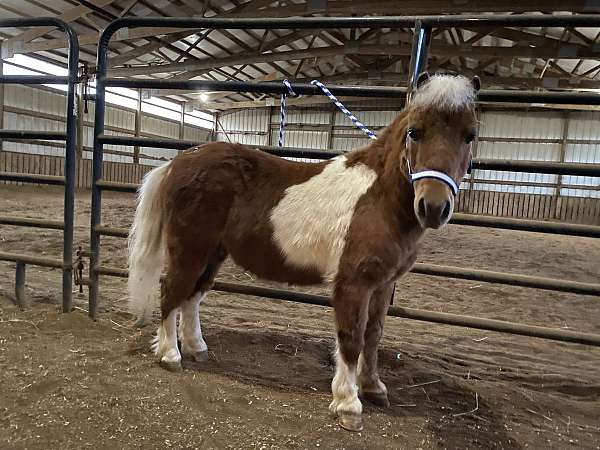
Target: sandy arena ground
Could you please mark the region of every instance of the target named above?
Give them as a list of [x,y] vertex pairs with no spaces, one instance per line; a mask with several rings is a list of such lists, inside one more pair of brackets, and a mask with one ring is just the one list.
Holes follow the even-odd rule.
[[[60,314],[60,271],[27,267],[27,294],[33,305],[24,312],[14,306],[14,264],[0,263],[0,449],[73,449],[198,448],[269,449],[304,448],[345,449],[600,449],[600,349],[596,348],[392,318],[388,319],[380,352],[383,379],[389,388],[392,407],[387,410],[365,405],[365,430],[357,435],[341,430],[329,415],[333,323],[331,309],[213,292],[201,310],[204,334],[210,350],[210,361],[202,364],[186,362],[183,373],[168,373],[159,367],[147,344],[155,327],[135,330],[125,309],[124,279],[103,278],[100,290],[105,309],[96,323],[87,319],[87,295],[75,295],[76,310],[70,314]],[[594,282],[600,279],[600,241],[592,239],[451,226],[426,238],[419,261]],[[600,333],[600,299],[591,297],[409,274],[397,287],[396,305]],[[49,188],[0,186],[0,212],[16,216],[62,218],[61,191]],[[59,258],[62,244],[60,232],[0,226],[0,250]],[[104,223],[115,226],[128,226],[132,217],[133,195],[105,194]],[[88,243],[89,191],[77,195],[76,243]],[[126,251],[123,239],[104,238],[102,254],[104,264],[124,267]],[[231,264],[226,264],[219,280],[260,283]],[[326,294],[327,288],[316,287],[308,291]]]

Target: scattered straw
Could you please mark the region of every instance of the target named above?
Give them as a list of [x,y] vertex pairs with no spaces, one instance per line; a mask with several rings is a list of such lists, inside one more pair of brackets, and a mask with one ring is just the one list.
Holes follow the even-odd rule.
[[413,388],[420,387],[428,385],[437,383],[441,381],[442,380],[432,380],[434,381],[430,381],[416,384],[404,386],[405,387],[397,388],[400,390],[409,388]]
[[471,414],[477,411],[478,411],[479,407],[478,397],[478,393],[476,393],[475,397],[476,401],[476,405],[474,409],[465,412],[454,414],[452,415],[455,417]]
[[535,415],[542,417],[547,420],[551,422],[553,422],[553,420],[549,417],[535,411],[531,409],[527,409],[525,410]]
[[5,320],[0,320],[0,324],[2,322],[24,323],[26,323],[31,325],[37,329],[39,329],[38,327],[33,321],[20,319],[9,319]]
[[110,322],[119,327],[124,328],[128,328],[126,327],[123,325],[122,325],[111,319],[110,318]]

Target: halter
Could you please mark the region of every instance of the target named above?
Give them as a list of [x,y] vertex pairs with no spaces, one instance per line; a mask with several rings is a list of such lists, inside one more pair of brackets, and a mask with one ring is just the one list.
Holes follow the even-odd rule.
[[408,158],[406,158],[408,169],[408,173],[411,183],[423,179],[436,179],[441,181],[447,185],[451,190],[454,196],[458,195],[459,187],[452,177],[443,172],[428,169],[413,173],[411,169],[410,163]]
[[[423,179],[436,179],[446,184],[452,192],[455,197],[459,191],[459,186],[454,179],[444,172],[428,169],[423,170],[413,173],[411,167],[409,158],[405,157],[408,170],[408,175],[411,182],[414,186],[414,182]],[[470,174],[472,169],[472,161],[470,158],[467,173]],[[406,142],[406,148],[409,149],[409,137],[407,133]]]

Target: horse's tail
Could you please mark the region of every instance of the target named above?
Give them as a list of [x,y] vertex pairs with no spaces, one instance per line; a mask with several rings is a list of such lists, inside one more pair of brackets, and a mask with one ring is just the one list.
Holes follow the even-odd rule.
[[159,287],[160,277],[164,263],[165,252],[162,232],[163,224],[163,213],[160,192],[160,187],[169,167],[170,162],[154,169],[145,175],[142,185],[139,190],[138,202],[133,223],[130,230],[128,243],[129,253],[129,275],[128,282],[129,308],[138,318],[136,325],[142,326],[148,322],[157,303],[156,293]]

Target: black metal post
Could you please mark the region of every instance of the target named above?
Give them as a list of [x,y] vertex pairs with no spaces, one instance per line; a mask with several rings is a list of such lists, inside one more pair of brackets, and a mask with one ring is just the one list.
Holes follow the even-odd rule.
[[25,283],[26,267],[25,263],[21,261],[16,261],[15,286],[15,296],[16,302],[18,306],[23,307],[27,306],[27,302],[25,290]]
[[100,263],[100,242],[101,236],[96,229],[101,223],[101,212],[102,188],[97,184],[102,177],[103,153],[103,144],[99,138],[104,132],[105,108],[105,82],[104,77],[100,75],[106,72],[108,44],[110,37],[106,33],[107,27],[100,37],[97,54],[97,65],[99,73],[96,83],[93,154],[92,173],[91,224],[90,225],[91,232],[90,245],[90,260],[89,275],[90,279],[89,290],[89,315],[93,320],[97,316],[99,280],[98,267]]
[[414,91],[416,90],[419,75],[425,70],[427,63],[428,49],[431,37],[431,29],[425,26],[421,20],[417,20],[415,24],[415,28],[413,37],[412,54],[410,63],[409,80],[408,84],[407,103],[408,104]]
[[66,130],[65,165],[64,216],[63,275],[63,313],[72,311],[73,253],[74,205],[77,150],[77,115],[81,112],[77,110],[76,87],[78,80],[79,42],[71,27],[64,27],[69,40],[68,73],[68,83],[66,116]]

